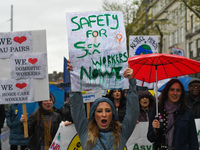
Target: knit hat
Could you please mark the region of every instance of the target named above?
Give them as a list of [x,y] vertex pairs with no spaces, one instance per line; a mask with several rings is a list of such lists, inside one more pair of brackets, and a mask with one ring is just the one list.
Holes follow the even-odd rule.
[[92,105],[91,109],[90,110],[89,117],[89,121],[91,121],[91,119],[95,111],[99,104],[99,103],[103,102],[107,102],[111,107],[114,119],[115,120],[117,121],[118,120],[117,115],[117,113],[115,107],[113,103],[110,99],[105,97],[101,97],[101,98],[96,99]]
[[192,78],[189,82],[188,86],[189,85],[192,84],[194,82],[199,82],[200,84],[200,79],[196,78]]
[[147,90],[140,90],[139,92],[138,90],[138,95],[139,99],[140,101],[140,99],[145,97],[151,99],[149,100],[154,101],[154,98],[151,93]]

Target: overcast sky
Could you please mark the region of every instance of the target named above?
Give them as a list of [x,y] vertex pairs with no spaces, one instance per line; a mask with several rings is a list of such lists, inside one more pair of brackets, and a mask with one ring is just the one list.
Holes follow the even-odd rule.
[[46,30],[47,40],[47,44],[48,66],[48,73],[54,73],[52,71],[63,72],[63,61],[64,57],[68,58],[67,32],[66,21],[66,13],[69,12],[97,11],[102,10],[102,0],[6,0],[2,1],[0,7],[0,32],[10,32],[11,30],[10,23],[9,19],[11,18],[11,5],[13,5],[13,31],[23,31],[42,30]]

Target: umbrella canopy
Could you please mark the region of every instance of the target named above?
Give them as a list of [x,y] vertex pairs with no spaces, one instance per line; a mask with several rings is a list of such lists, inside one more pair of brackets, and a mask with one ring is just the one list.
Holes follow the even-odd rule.
[[162,54],[154,53],[152,54],[148,54],[131,57],[128,60],[130,68],[134,69],[133,76],[133,77],[142,81],[148,82],[149,83],[156,82],[156,70],[158,71],[157,76],[157,81],[168,78],[185,75],[199,73],[200,71],[200,62],[184,57],[176,55],[170,54]]
[[[189,81],[193,78],[189,77],[181,77],[183,78],[178,78],[178,80],[180,80],[183,85],[187,95],[188,91],[188,87]],[[163,84],[158,90],[159,92],[163,92],[162,91],[167,83]]]
[[52,92],[53,96],[54,94],[55,100],[54,106],[58,109],[60,109],[64,104],[64,94],[65,94],[64,90],[61,89],[52,84],[49,84],[49,90],[51,94]]
[[156,82],[156,116],[158,116],[158,93],[157,82],[160,80],[178,76],[199,73],[200,71],[200,62],[184,57],[178,55],[168,54],[164,54],[155,53],[151,54],[148,54],[131,57],[128,60],[129,65],[133,70],[133,77],[142,81],[150,83],[155,82]]

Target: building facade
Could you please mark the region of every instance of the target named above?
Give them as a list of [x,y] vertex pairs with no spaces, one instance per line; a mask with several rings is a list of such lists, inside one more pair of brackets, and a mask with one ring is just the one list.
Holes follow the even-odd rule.
[[[154,1],[145,0],[150,3],[148,3],[148,8],[149,8],[146,21],[152,20],[152,24],[148,25],[147,29],[151,29],[156,25],[158,26],[163,35],[159,37],[162,44],[162,46],[160,50],[161,53],[172,53],[172,47],[176,48],[181,49],[184,51],[184,56],[195,60],[200,61],[200,20],[195,13],[185,6],[183,2],[175,0],[152,0]],[[193,77],[200,77],[200,75],[198,74],[194,74]],[[152,33],[150,32],[150,34],[154,34]]]

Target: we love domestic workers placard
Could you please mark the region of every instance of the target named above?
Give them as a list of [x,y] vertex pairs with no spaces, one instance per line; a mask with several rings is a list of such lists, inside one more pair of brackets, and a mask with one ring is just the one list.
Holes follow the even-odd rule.
[[25,54],[21,55],[17,54],[12,56],[11,59],[11,72],[12,78],[16,79],[31,78],[45,78],[46,76],[47,58],[47,54],[45,53],[31,53],[29,54]]
[[49,91],[47,63],[47,59],[46,36],[46,30],[37,30],[35,31],[24,31],[12,32],[0,33],[0,64],[2,64],[0,67],[1,72],[0,73],[0,104],[19,103],[24,103],[45,100],[49,99]]
[[68,34],[69,56],[74,71],[70,71],[71,81],[71,87],[72,91],[85,91],[101,89],[127,88],[129,87],[128,80],[123,77],[123,72],[128,66],[128,60],[126,44],[126,37],[122,12],[102,11],[104,12],[89,12],[71,13],[67,13],[66,17],[67,21]]

